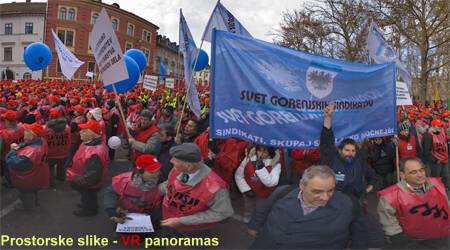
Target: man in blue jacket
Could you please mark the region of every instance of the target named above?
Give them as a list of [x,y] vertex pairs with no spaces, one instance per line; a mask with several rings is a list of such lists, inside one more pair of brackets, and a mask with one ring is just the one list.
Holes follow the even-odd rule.
[[278,190],[270,196],[264,206],[256,210],[248,226],[250,234],[257,237],[250,248],[255,249],[343,249],[348,247],[360,249],[367,248],[368,238],[368,231],[366,221],[362,215],[357,201],[353,201],[349,196],[335,190],[335,174],[328,166],[317,165],[309,168],[304,172],[299,186],[282,197],[282,190]]
[[336,189],[353,196],[359,199],[364,198],[365,193],[373,190],[373,186],[376,182],[376,178],[374,170],[366,165],[368,156],[367,149],[364,147],[358,151],[356,141],[349,138],[344,139],[339,145],[336,151],[334,134],[332,128],[332,117],[334,110],[334,103],[332,103],[324,109],[324,126],[323,126],[320,138],[320,164],[330,166],[336,175]]

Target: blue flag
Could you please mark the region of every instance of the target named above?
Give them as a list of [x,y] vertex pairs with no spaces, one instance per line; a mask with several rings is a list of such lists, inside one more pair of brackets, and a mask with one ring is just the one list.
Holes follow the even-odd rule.
[[213,29],[222,30],[250,37],[252,37],[251,35],[243,26],[233,15],[230,11],[229,11],[218,1],[213,11],[206,27],[202,36],[202,40],[206,41],[211,42],[211,38]]
[[183,15],[181,9],[180,10],[179,36],[179,47],[180,51],[183,55],[184,63],[184,68],[185,86],[189,89],[186,100],[190,107],[192,112],[199,118],[200,116],[200,103],[198,98],[198,94],[195,83],[194,79],[191,79],[192,75],[192,68],[191,68],[195,61],[198,51],[189,28]]
[[366,138],[393,135],[396,131],[396,112],[395,63],[390,63],[375,65],[367,65],[313,55],[227,32],[217,30],[213,31],[212,58],[210,135],[215,138],[239,138],[259,144],[277,147],[300,148],[314,148],[319,146],[319,139],[323,123],[323,109],[331,102],[335,102],[335,111],[333,117],[333,129],[337,143],[348,137],[360,141]]
[[159,67],[160,71],[160,78],[163,79],[165,78],[166,72],[163,60],[160,56],[160,63]]

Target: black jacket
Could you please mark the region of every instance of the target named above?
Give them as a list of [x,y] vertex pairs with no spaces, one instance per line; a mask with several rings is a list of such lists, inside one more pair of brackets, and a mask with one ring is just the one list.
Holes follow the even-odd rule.
[[256,210],[248,226],[250,229],[257,230],[258,234],[251,247],[253,249],[345,249],[350,243],[352,248],[367,248],[369,239],[369,235],[367,226],[367,222],[361,211],[357,202],[353,202],[350,197],[338,191],[336,191],[326,205],[305,216],[298,197],[299,191],[298,187],[276,202],[278,192],[283,192],[279,188],[267,199],[263,206]]

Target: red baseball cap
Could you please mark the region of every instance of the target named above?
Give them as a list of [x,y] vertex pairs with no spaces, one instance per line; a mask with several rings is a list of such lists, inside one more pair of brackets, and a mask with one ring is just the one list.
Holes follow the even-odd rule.
[[79,127],[82,129],[88,129],[97,134],[102,134],[102,129],[99,122],[98,122],[94,120],[89,120],[88,122],[83,124],[79,124]]
[[76,105],[73,109],[73,110],[78,112],[79,114],[83,114],[85,113],[85,109],[84,107],[80,105]]
[[43,136],[44,134],[44,129],[41,125],[37,123],[32,123],[34,124],[25,124],[22,126],[26,129],[30,130],[35,134],[38,136]]
[[143,169],[152,173],[156,172],[160,169],[161,165],[160,163],[153,155],[149,154],[143,154],[145,155],[140,155],[136,160],[136,168],[139,169]]
[[444,125],[442,121],[437,119],[433,120],[432,119],[431,126],[436,127],[442,127]]
[[57,108],[51,108],[50,111],[50,118],[55,119],[60,117],[61,115],[60,110]]
[[15,121],[17,120],[17,116],[16,112],[15,112],[11,110],[7,110],[4,114],[1,115],[1,118],[5,120],[11,121]]

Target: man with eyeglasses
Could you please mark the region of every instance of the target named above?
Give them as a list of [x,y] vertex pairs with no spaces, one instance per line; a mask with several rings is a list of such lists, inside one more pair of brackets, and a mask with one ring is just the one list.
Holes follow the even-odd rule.
[[379,192],[380,199],[377,210],[386,235],[389,236],[391,249],[448,249],[449,243],[450,228],[449,217],[449,205],[444,186],[440,178],[426,177],[425,166],[419,158],[413,157],[406,157],[400,161],[400,175],[402,180],[398,183]]

